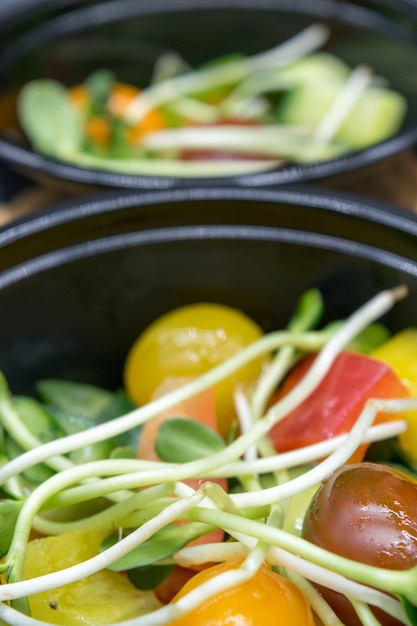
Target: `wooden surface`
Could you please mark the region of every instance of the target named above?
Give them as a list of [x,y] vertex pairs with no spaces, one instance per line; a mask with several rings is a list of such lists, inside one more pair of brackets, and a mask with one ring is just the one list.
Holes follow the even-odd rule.
[[[412,211],[417,214],[417,153],[410,151],[385,164],[381,165],[372,173],[366,173],[359,177],[355,175],[354,181],[338,185],[337,188],[366,197],[384,201]],[[15,196],[7,203],[0,203],[0,226],[5,225],[18,218],[50,206],[69,197],[58,190],[37,186],[25,190]]]

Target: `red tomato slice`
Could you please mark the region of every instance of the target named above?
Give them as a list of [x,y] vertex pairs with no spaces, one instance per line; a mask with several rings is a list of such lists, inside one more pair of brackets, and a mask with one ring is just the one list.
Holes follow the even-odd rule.
[[197,571],[186,568],[177,565],[165,581],[155,588],[155,593],[160,602],[164,604],[168,604],[190,578],[196,575]]
[[[263,154],[247,152],[242,152],[230,150],[198,149],[197,148],[193,149],[184,149],[181,154],[181,159],[187,161],[204,161],[208,160],[227,161],[265,160],[276,160],[276,158],[268,154]],[[233,118],[229,118],[218,121],[214,126],[240,126],[245,127],[262,126],[261,122],[256,120]]]
[[[410,396],[407,388],[388,366],[383,363],[364,355],[344,351],[336,359],[330,371],[312,394],[285,418],[274,427],[270,433],[270,438],[276,450],[282,452],[297,449],[342,434],[349,432],[362,410],[366,401],[371,398],[397,398]],[[314,361],[316,355],[311,355],[302,360],[288,376],[272,402],[274,404],[290,391],[304,376]],[[364,443],[349,461],[357,462],[363,459],[367,447]],[[397,419],[398,415],[381,413],[376,416],[375,423]]]
[[235,151],[200,149],[188,149],[181,152],[181,160],[188,161],[245,161],[249,160],[253,161],[257,160],[276,160],[276,158],[269,155],[264,155],[257,153],[247,153]]

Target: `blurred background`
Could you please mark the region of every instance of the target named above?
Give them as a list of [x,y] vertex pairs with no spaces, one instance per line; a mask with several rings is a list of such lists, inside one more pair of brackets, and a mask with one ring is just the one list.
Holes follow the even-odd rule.
[[[20,63],[20,72],[27,72],[30,79],[30,69],[36,67],[37,77],[41,71],[36,50],[41,44],[36,43],[52,24],[56,24],[54,36],[59,38],[61,28],[65,50],[90,42],[88,29],[85,41],[69,36],[66,44],[67,33],[76,32],[84,15],[96,21],[103,36],[112,37],[114,33],[108,25],[115,1],[85,0],[2,0],[0,7],[0,87],[9,81],[11,66]],[[173,44],[183,41],[186,51],[194,50],[197,62],[204,51],[204,45],[211,46],[212,38],[218,44],[225,38],[193,30],[192,21],[199,11],[206,15],[225,13],[245,25],[245,10],[250,15],[251,4],[260,12],[283,11],[285,15],[294,10],[301,15],[312,7],[311,3],[274,0],[251,3],[227,1],[197,2],[197,13],[192,1],[168,0],[153,0],[151,4],[146,0],[123,2],[130,12],[134,4],[137,8],[138,19],[132,21],[145,43],[167,41]],[[412,120],[412,132],[386,147],[383,156],[371,151],[348,168],[356,170],[353,176],[317,176],[313,183],[332,189],[337,189],[384,201],[408,210],[417,211],[417,160],[414,140],[417,124]],[[398,41],[404,40],[404,32],[410,43],[410,52],[398,49],[398,59],[388,51],[383,62],[391,66],[389,71],[396,76],[401,89],[408,81],[410,103],[415,96],[417,112],[417,77],[413,70],[417,65],[417,44],[411,40],[417,35],[417,3],[413,0],[353,0],[346,2],[339,0],[316,1],[313,8],[319,17],[326,16],[335,23],[350,25],[356,21],[355,28],[386,31],[392,27],[389,36]],[[41,175],[34,183],[32,173],[19,166],[19,157],[3,152],[0,144],[0,225],[79,194],[94,193],[98,189],[95,185],[79,188],[68,187],[63,179],[45,181]],[[99,40],[93,36],[89,61],[99,55]],[[269,46],[275,27],[265,25],[264,40]],[[308,182],[313,168],[298,180],[293,174],[287,182]],[[189,24],[176,36],[170,31],[171,24],[177,25],[182,23]],[[169,25],[159,20],[162,13],[170,13]],[[0,126],[6,114],[0,100]],[[58,49],[52,46],[48,51],[51,58]],[[256,47],[258,33],[248,45]],[[355,48],[365,47],[359,38],[355,43]],[[238,47],[240,33],[236,27],[235,38]],[[262,35],[262,18],[256,26]],[[349,58],[349,39],[344,45]],[[274,184],[274,180],[265,178],[266,185]],[[410,64],[407,69],[403,61],[410,58]],[[114,191],[114,181],[106,190]],[[23,155],[24,159],[29,155],[27,150]],[[106,49],[107,57],[113,53]],[[124,181],[121,187],[130,186]],[[377,166],[369,166],[374,160]],[[247,42],[251,37],[246,33]],[[261,178],[260,186],[265,186]],[[363,24],[369,18],[369,24]],[[400,69],[395,68],[396,61]]]

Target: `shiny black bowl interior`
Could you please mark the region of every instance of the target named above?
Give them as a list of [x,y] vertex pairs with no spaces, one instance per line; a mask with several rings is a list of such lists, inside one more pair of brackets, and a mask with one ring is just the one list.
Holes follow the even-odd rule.
[[[112,68],[122,80],[147,85],[154,62],[161,52],[174,49],[180,52],[191,64],[195,65],[227,53],[240,52],[251,54],[265,50],[288,38],[313,22],[322,21],[331,25],[331,38],[326,48],[347,61],[352,66],[366,62],[387,79],[392,87],[404,94],[408,101],[408,114],[403,129],[396,136],[373,147],[339,158],[316,164],[286,167],[272,172],[223,178],[220,183],[244,186],[261,186],[312,180],[337,180],[387,159],[415,145],[417,138],[417,36],[408,11],[404,20],[396,19],[403,14],[401,8],[392,13],[340,0],[322,0],[315,2],[308,0],[198,0],[112,0],[105,2],[89,2],[83,8],[77,7],[47,19],[9,41],[0,54],[0,83],[5,86],[20,86],[32,78],[51,77],[70,84],[83,80],[90,71],[102,67]],[[29,147],[3,134],[0,138],[0,159],[39,180],[69,181],[74,192],[85,186],[128,188],[163,188],[198,184],[219,185],[219,180],[195,180],[131,175],[80,168],[35,154]]]
[[5,373],[13,390],[29,392],[35,379],[47,376],[62,377],[114,387],[120,383],[123,360],[133,340],[144,327],[161,314],[183,304],[201,301],[219,302],[243,309],[268,331],[285,325],[301,292],[314,285],[322,291],[326,307],[325,321],[343,317],[381,290],[401,284],[409,285],[409,298],[397,304],[385,319],[393,330],[417,323],[417,222],[413,216],[376,204],[364,204],[355,198],[288,190],[243,190],[226,188],[214,190],[189,189],[107,196],[99,200],[75,202],[0,231],[0,249],[5,251],[0,264],[0,369]]

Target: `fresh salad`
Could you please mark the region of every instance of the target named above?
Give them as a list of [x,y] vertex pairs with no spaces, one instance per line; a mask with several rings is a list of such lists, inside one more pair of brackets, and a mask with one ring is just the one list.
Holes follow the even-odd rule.
[[405,97],[389,87],[386,79],[375,74],[369,66],[350,67],[341,59],[322,49],[331,33],[325,24],[314,24],[274,48],[252,56],[236,54],[214,60],[194,69],[177,53],[166,53],[155,62],[150,85],[137,85],[120,82],[112,70],[98,69],[81,84],[70,86],[48,79],[34,80],[23,87],[18,98],[18,113],[20,125],[35,151],[83,167],[103,169],[133,174],[173,176],[219,176],[267,171],[291,164],[304,164],[327,160],[369,147],[394,135],[402,125],[407,107]]
[[11,626],[122,624],[126,626],[209,626],[284,624],[288,626],[416,625],[417,621],[417,328],[407,328],[393,335],[379,320],[408,290],[401,286],[378,294],[347,318],[323,325],[324,301],[319,291],[313,288],[302,295],[286,328],[265,334],[258,324],[241,311],[215,303],[191,304],[164,314],[140,334],[126,356],[122,389],[110,391],[86,383],[44,378],[35,383],[36,397],[13,394],[3,375],[0,382],[1,455],[0,546],[1,552],[0,619]]

